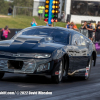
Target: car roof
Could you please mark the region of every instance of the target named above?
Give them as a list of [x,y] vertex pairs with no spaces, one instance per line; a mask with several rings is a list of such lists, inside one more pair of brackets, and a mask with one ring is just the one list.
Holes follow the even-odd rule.
[[33,27],[30,27],[23,29],[26,30],[37,28],[44,28],[55,29],[59,29],[65,31],[66,31],[72,34],[72,35],[77,34],[81,35],[88,39],[88,38],[81,33],[75,30],[66,28],[60,27],[56,26],[58,27],[54,27],[44,26],[37,26]]
[[37,28],[45,28],[54,29],[58,29],[69,32],[74,33],[74,30],[61,27],[55,27],[43,26],[37,26],[33,27],[30,27],[23,29],[26,30]]
[[59,29],[65,31],[66,31],[72,34],[72,35],[77,34],[84,36],[85,38],[89,40],[88,38],[81,33],[75,30],[66,28],[60,27],[56,26],[58,27],[54,27],[44,26],[36,26],[32,27],[28,27],[24,29],[23,30],[23,31],[36,28],[44,28],[55,29]]

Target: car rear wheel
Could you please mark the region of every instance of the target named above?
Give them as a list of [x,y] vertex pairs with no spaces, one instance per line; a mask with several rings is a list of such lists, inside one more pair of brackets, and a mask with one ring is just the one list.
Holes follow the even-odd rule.
[[67,60],[68,62],[67,58],[64,62],[64,66],[63,73],[63,79],[61,80],[66,81],[67,78],[68,80],[68,64]]
[[92,56],[91,59],[90,59],[88,67],[86,67],[86,71],[85,74],[84,79],[87,80],[89,79],[91,70],[92,64]]
[[3,78],[4,74],[5,73],[0,73],[0,80]]
[[60,61],[59,72],[58,70],[59,74],[57,76],[53,76],[51,77],[53,82],[58,84],[58,83],[62,81],[63,73],[64,60],[62,59],[61,63]]

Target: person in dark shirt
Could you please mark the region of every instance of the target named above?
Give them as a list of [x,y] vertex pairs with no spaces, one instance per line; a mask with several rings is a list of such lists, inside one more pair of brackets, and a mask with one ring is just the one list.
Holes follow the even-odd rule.
[[99,21],[96,28],[96,32],[99,32],[100,34],[100,21]]
[[100,21],[99,21],[96,27],[96,41],[100,41]]
[[85,20],[83,27],[82,25],[82,29],[87,29],[87,22]]
[[93,28],[91,23],[89,23],[88,27],[87,25],[88,34],[88,38],[92,41],[93,41],[93,37],[92,39],[93,33]]
[[69,29],[70,27],[70,22],[67,22],[66,27],[67,28]]
[[8,11],[8,15],[12,15],[12,11],[13,11],[11,7],[9,7]]

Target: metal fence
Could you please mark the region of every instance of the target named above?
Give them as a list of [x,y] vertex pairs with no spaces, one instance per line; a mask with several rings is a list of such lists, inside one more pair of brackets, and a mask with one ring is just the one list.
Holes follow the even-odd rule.
[[80,33],[81,33],[87,37],[88,37],[88,30],[84,29],[80,29]]
[[22,15],[33,16],[33,8],[29,7],[26,7],[14,6],[13,11],[13,17],[15,17],[17,15]]
[[[96,32],[93,32],[92,39],[93,37],[93,42],[98,41],[100,40],[100,36],[99,38],[99,40]],[[88,30],[84,29],[80,29],[79,32],[83,34],[84,36],[88,37]],[[98,40],[97,41],[97,39],[98,39]]]

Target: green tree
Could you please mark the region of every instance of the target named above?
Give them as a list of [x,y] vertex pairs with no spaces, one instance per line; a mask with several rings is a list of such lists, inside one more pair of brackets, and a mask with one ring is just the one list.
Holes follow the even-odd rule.
[[33,0],[14,0],[14,2],[13,2],[15,6],[19,6],[26,7],[33,7]]
[[9,3],[9,2],[2,0],[0,0],[0,14],[7,14],[8,13]]

